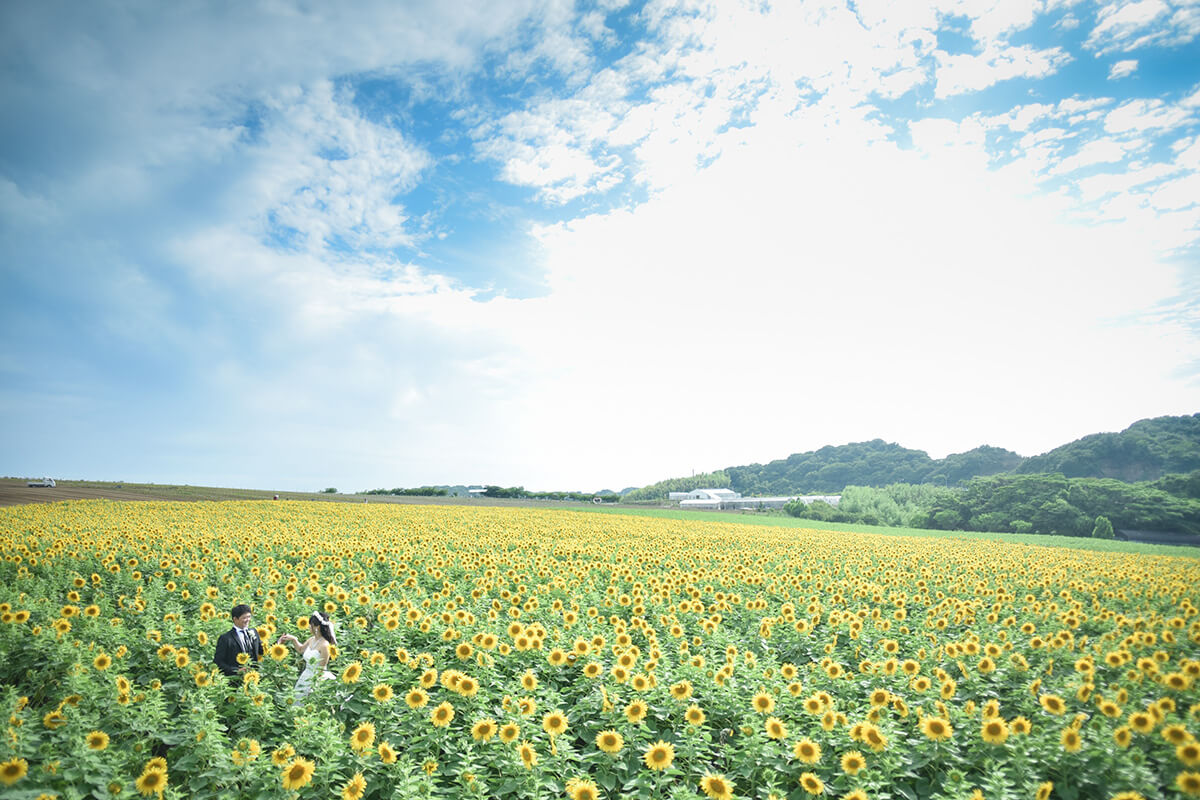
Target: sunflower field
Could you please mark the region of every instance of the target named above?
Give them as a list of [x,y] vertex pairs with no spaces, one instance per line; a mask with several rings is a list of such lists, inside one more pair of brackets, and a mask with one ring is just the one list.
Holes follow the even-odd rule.
[[[1200,560],[946,538],[895,537],[536,509],[274,502],[156,503],[78,502],[0,508],[0,702],[8,722],[0,751],[0,793],[6,798],[462,798],[796,800],[826,796],[848,800],[1157,798],[1200,797],[1200,629]],[[301,659],[277,639],[286,632],[304,639],[312,611],[326,611],[338,627],[327,679],[301,700],[292,695]],[[227,679],[213,665],[214,646],[237,603],[249,603],[267,654],[240,678]]]

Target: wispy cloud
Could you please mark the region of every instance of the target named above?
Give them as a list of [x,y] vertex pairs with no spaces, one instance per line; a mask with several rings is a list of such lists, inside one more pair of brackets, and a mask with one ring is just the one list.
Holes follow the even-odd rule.
[[1096,23],[1087,37],[1085,47],[1095,50],[1101,55],[1116,51],[1130,52],[1148,46],[1175,46],[1193,42],[1200,33],[1200,9],[1187,0],[1140,0],[1134,3],[1118,2],[1105,2],[1096,14]]
[[1132,74],[1137,70],[1139,62],[1135,59],[1126,59],[1115,62],[1110,68],[1108,76],[1109,80],[1117,80],[1128,76]]

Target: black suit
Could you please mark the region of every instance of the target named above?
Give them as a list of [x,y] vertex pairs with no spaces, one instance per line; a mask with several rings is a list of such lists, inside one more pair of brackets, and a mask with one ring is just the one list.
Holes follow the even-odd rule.
[[248,649],[242,642],[237,628],[233,628],[220,636],[217,641],[214,662],[226,676],[235,676],[242,667],[237,661],[238,654],[245,652],[250,656],[250,662],[261,660],[263,656],[263,648],[261,640],[252,626],[248,626],[245,632],[249,635],[250,643]]

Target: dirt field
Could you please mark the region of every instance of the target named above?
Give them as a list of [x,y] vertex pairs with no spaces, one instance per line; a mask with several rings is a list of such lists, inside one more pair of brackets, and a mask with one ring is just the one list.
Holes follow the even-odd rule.
[[424,497],[404,497],[384,495],[365,495],[311,493],[166,485],[84,481],[58,481],[55,488],[28,488],[26,479],[0,478],[0,506],[85,499],[104,499],[134,501],[192,501],[269,500],[277,494],[280,500],[303,500],[333,502],[405,503],[411,504],[513,506],[528,507],[580,507],[578,502],[484,498]]

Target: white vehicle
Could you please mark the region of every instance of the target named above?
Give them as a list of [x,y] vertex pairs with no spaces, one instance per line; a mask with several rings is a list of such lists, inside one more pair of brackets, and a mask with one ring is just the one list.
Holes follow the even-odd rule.
[[52,488],[56,486],[55,480],[49,477],[45,477],[40,480],[32,480],[27,482],[27,487],[48,487]]

